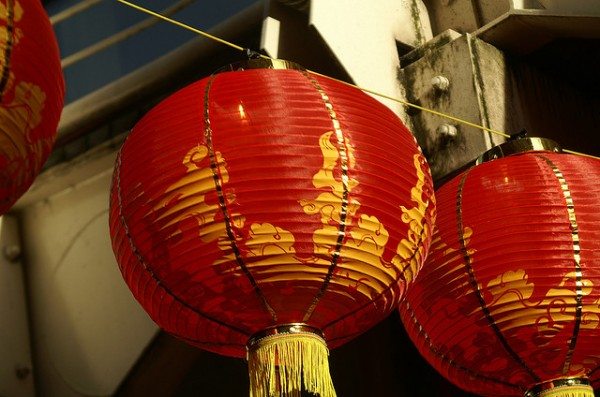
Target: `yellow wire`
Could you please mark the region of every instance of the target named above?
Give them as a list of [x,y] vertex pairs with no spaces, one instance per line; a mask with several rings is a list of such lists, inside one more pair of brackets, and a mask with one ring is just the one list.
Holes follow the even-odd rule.
[[[330,77],[311,70],[307,70],[312,74],[327,78],[352,87],[402,104],[414,108],[473,127],[499,135],[505,137],[510,137],[510,135],[500,131],[488,128],[448,114],[431,109],[381,93],[349,83],[345,81]],[[125,0],[116,0],[119,2],[140,11],[156,17],[168,22],[229,46],[240,51],[245,51],[244,48],[235,44],[175,20]],[[262,58],[272,60],[272,58],[262,54],[257,54]]]
[[571,150],[567,149],[562,149],[562,151],[567,153],[577,155],[591,158],[600,159],[600,157],[584,153]]
[[473,127],[499,135],[507,138],[511,136],[503,132],[485,127],[451,115],[428,108],[394,97],[365,88],[328,76],[309,70],[309,72],[322,77],[330,79],[361,90],[402,104],[414,108],[439,116]]
[[[341,80],[310,70],[307,71],[311,73],[326,78],[380,97],[388,99],[397,102],[406,106],[414,108],[469,126],[501,136],[507,138],[511,136],[504,132],[486,127],[451,115],[428,108],[397,98]],[[218,42],[243,52],[245,48],[178,21],[175,20],[125,0],[116,0],[119,2],[137,10],[153,16]],[[563,152],[593,158],[600,158],[595,156],[566,149],[563,149]],[[262,58],[272,60],[272,58],[262,54],[257,55]]]

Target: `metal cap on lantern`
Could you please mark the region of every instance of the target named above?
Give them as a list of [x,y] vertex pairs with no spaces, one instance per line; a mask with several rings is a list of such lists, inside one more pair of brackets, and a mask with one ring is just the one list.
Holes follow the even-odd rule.
[[442,374],[463,389],[486,396],[565,397],[593,397],[593,388],[600,385],[600,227],[600,159],[563,153],[555,142],[540,138],[523,138],[510,141],[492,149],[477,160],[477,165],[466,170],[436,191],[438,216],[428,260],[399,310],[409,335],[425,358]]
[[122,274],[136,298],[158,324],[168,332],[198,347],[229,356],[248,358],[252,396],[297,396],[302,389],[324,397],[336,395],[328,371],[328,351],[354,338],[390,314],[417,273],[428,250],[434,213],[433,188],[428,166],[412,135],[389,109],[357,89],[306,71],[292,62],[256,59],[229,68],[180,90],[150,111],[134,128],[118,155],[111,194],[110,224],[113,246]]
[[39,172],[50,153],[56,136],[56,130],[63,104],[64,85],[58,48],[50,22],[39,0],[8,0],[0,3],[0,66],[2,70],[0,80],[0,215],[5,214],[17,200],[29,187]]

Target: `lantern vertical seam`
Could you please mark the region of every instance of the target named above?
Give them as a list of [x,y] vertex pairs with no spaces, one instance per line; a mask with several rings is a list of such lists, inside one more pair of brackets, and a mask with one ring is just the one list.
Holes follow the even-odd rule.
[[418,329],[418,334],[422,336],[426,343],[431,353],[438,357],[443,362],[447,363],[449,366],[466,373],[470,377],[481,379],[485,381],[497,384],[524,392],[526,391],[519,386],[497,379],[488,377],[480,374],[456,362],[438,349],[436,347],[431,341],[431,339],[418,320],[414,311],[406,299],[403,304],[410,318]]
[[222,212],[227,235],[230,241],[230,245],[235,257],[237,263],[249,281],[259,299],[262,303],[264,307],[271,316],[274,323],[277,323],[277,314],[268,302],[257,282],[246,265],[236,242],[236,237],[233,231],[231,219],[223,191],[223,184],[218,165],[212,139],[212,131],[210,118],[209,101],[210,90],[216,77],[212,75],[206,85],[204,93],[204,118],[205,126],[204,135],[209,156],[213,179],[219,202],[219,206]]
[[464,235],[464,228],[462,214],[462,207],[463,189],[471,169],[469,169],[461,177],[457,191],[456,204],[457,228],[461,251],[463,255],[465,268],[468,274],[470,284],[476,296],[482,310],[490,326],[506,351],[521,367],[525,369],[531,378],[538,382],[541,380],[512,348],[496,323],[485,301],[476,279],[473,267],[471,265],[472,259],[468,251]]
[[563,367],[563,375],[567,374],[570,368],[580,328],[582,315],[583,306],[582,302],[583,298],[583,276],[580,262],[581,258],[581,249],[579,235],[579,229],[572,196],[567,182],[563,174],[557,166],[548,158],[539,154],[537,157],[545,161],[547,165],[551,168],[560,185],[566,204],[567,211],[570,224],[571,236],[573,248],[573,256],[575,267],[576,283],[576,301],[575,322],[572,337],[570,338],[568,350]]
[[588,373],[588,375],[587,375],[590,380],[591,383],[594,384],[595,384],[595,382],[600,380],[600,375],[595,381],[592,376],[592,375],[599,371],[600,371],[600,365],[598,366]]
[[347,212],[349,200],[349,178],[348,174],[349,168],[348,149],[346,140],[336,113],[328,96],[317,80],[306,71],[301,72],[309,81],[319,94],[327,110],[331,120],[336,137],[340,158],[341,177],[343,190],[340,214],[340,222],[338,228],[336,243],[328,270],[321,287],[313,299],[303,318],[304,323],[309,320],[319,302],[324,295],[330,283],[338,263],[340,256],[343,242],[346,235],[347,217]]
[[[123,212],[121,188],[121,179],[122,149],[118,152],[115,168],[115,177],[117,197],[118,214],[124,232],[129,244],[131,250],[138,262],[147,271],[158,287],[163,290],[176,301],[183,306],[200,316],[219,325],[229,329],[246,337],[248,337],[251,333],[240,329],[229,324],[220,321],[200,312],[179,297],[165,285],[161,281],[147,263],[133,240],[131,233]],[[194,341],[195,343],[210,344],[216,344],[211,342]],[[119,261],[119,267],[123,270]]]
[[7,40],[6,45],[3,56],[3,66],[2,73],[0,81],[0,96],[3,96],[8,83],[9,78],[10,74],[10,66],[12,51],[14,40],[14,0],[8,0],[6,5],[7,9],[7,23],[6,27],[7,35]]

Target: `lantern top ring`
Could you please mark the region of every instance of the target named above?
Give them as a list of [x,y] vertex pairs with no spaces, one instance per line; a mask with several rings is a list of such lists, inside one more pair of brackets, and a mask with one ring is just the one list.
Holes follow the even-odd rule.
[[543,396],[547,394],[549,390],[554,390],[552,389],[571,387],[590,388],[592,391],[590,380],[584,377],[571,377],[567,378],[561,378],[548,381],[540,383],[531,388],[525,393],[525,397],[534,397]]
[[252,349],[259,341],[267,337],[282,334],[313,334],[319,338],[324,339],[323,333],[318,329],[303,323],[290,323],[270,327],[256,333],[250,337],[247,343],[248,349]]
[[290,61],[279,59],[274,59],[256,58],[254,59],[249,59],[227,65],[215,71],[213,74],[216,74],[224,72],[237,71],[241,71],[253,69],[265,69],[288,70],[294,70],[305,71],[305,68],[298,64]]
[[507,141],[507,142],[496,146],[487,151],[477,158],[475,164],[478,165],[485,162],[508,156],[531,151],[550,151],[558,153],[562,153],[562,148],[554,141],[550,139],[537,137],[525,137]]

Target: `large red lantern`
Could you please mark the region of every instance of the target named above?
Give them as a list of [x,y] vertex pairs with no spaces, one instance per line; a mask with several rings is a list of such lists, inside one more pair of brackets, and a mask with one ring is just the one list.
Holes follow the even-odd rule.
[[499,146],[485,155],[488,161],[467,170],[436,191],[438,214],[436,228],[428,260],[400,309],[404,324],[419,350],[438,371],[462,388],[486,396],[521,396],[584,397],[593,396],[593,386],[600,386],[600,183],[600,160],[562,153],[553,142],[537,138],[515,140]]
[[429,245],[434,206],[429,169],[412,135],[389,109],[357,89],[298,69],[296,65],[282,61],[252,60],[245,66],[219,73],[186,87],[159,104],[136,125],[119,154],[114,175],[111,199],[110,225],[114,251],[127,285],[152,318],[166,331],[201,348],[238,358],[248,355],[252,396],[297,395],[302,388],[325,397],[335,394],[328,371],[327,351],[357,336],[390,313],[421,266]]
[[58,49],[51,25],[39,0],[1,0],[0,5],[0,93],[1,97],[0,114],[0,215],[6,212],[29,187],[50,153],[56,134],[56,129],[63,104],[64,86]]

